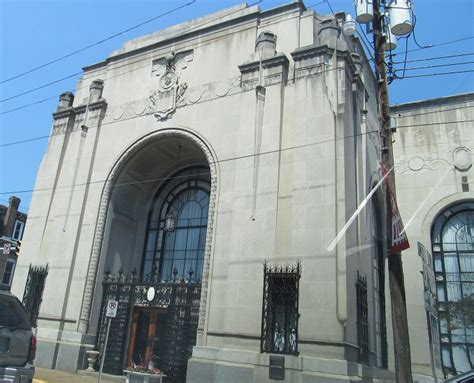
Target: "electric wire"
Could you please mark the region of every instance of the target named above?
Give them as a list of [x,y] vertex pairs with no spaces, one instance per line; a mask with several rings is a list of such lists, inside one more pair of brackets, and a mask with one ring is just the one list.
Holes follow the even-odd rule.
[[[41,86],[7,98],[8,99],[0,100],[1,102],[16,98],[65,80],[84,73],[80,72],[73,74],[66,77],[50,82]],[[196,27],[188,29],[184,32],[172,37],[177,38],[190,33],[192,31],[203,27],[208,24],[242,11],[242,9],[239,9],[198,25]],[[143,53],[135,55],[134,58],[139,58],[145,56],[147,58],[125,63],[120,66],[113,67],[114,71],[125,66],[130,66],[139,62],[145,61],[149,62],[149,55],[153,53],[153,52],[148,51]],[[197,47],[202,47],[222,39],[228,38],[228,35],[220,37],[212,38],[201,44]],[[30,105],[27,104],[2,113],[0,115],[22,109]],[[61,95],[58,95],[43,99],[36,102],[32,105],[47,101]],[[258,0],[253,3],[248,4],[246,8],[262,3],[265,0]],[[187,42],[198,40],[202,40],[202,37],[197,37],[188,39]],[[148,65],[133,69],[126,73],[129,73],[141,69],[148,66]],[[306,7],[308,8],[327,2],[325,1],[309,5]],[[255,29],[255,25],[251,27],[241,30],[243,31],[253,29]],[[121,74],[107,78],[109,79],[124,75],[122,74]],[[277,22],[265,24],[267,26],[277,24]],[[82,87],[76,87],[76,91],[82,89]],[[292,18],[295,18],[301,17],[299,15]]]
[[[461,38],[453,40],[435,44],[430,44],[432,45],[425,47],[427,48],[417,48],[406,51],[409,53],[426,49],[429,49],[441,46],[453,44],[459,42],[465,41],[470,39],[474,39],[474,36],[469,36],[467,37]],[[394,53],[393,56],[396,56],[402,54],[400,53]]]
[[441,76],[444,75],[449,75],[466,73],[470,73],[474,72],[474,70],[467,70],[463,71],[443,72],[427,74],[410,75],[406,75],[398,79],[418,78],[427,77]]
[[94,43],[91,44],[62,56],[38,66],[37,66],[1,81],[0,80],[0,84],[3,84],[24,76],[28,74],[51,65],[96,46],[129,32],[151,22],[180,10],[189,6],[196,2],[198,0],[192,0],[187,3],[175,8],[153,17],[133,26],[119,32],[111,35]]
[[[24,140],[20,140],[8,143],[0,144],[0,148],[3,147],[11,146],[44,139],[48,139],[54,136],[56,136],[59,134],[53,134],[49,135],[45,135],[36,137],[32,137]],[[325,70],[321,71],[314,74],[310,74],[302,76],[298,79],[300,79],[327,73],[338,69],[340,68],[332,68]],[[120,122],[122,121],[112,121],[108,122],[101,123],[101,126],[105,126],[111,124]],[[237,94],[248,92],[250,90],[243,90]],[[236,94],[228,95],[222,97],[231,97]],[[144,115],[133,117],[132,118],[144,117]],[[198,103],[212,101],[211,100],[203,101]],[[127,74],[129,72],[126,72],[119,75]],[[281,81],[274,84],[276,85],[281,83]],[[55,99],[58,96],[54,96]],[[60,134],[66,134],[65,132]],[[411,76],[406,77],[410,78]]]
[[416,45],[421,49],[426,49],[431,47],[431,44],[423,46],[419,44],[416,38],[416,28],[417,19],[412,7],[412,13],[414,22],[413,23],[413,39]]
[[461,65],[465,65],[474,64],[474,61],[469,61],[471,62],[461,62],[444,64],[440,64],[425,66],[416,67],[406,68],[404,69],[405,71],[420,70],[436,68],[444,67],[448,67]]
[[[470,105],[466,106],[461,106],[454,108],[439,110],[432,110],[424,112],[411,114],[404,115],[400,114],[403,112],[395,112],[391,113],[391,117],[394,118],[408,118],[417,116],[430,114],[437,113],[441,113],[466,109],[474,108],[474,105]],[[392,107],[396,107],[399,105],[405,105],[403,104],[396,104],[391,106],[392,109]],[[398,113],[398,116],[395,116],[394,113]],[[406,112],[404,113],[408,113],[410,112]]]
[[[24,143],[49,138],[55,136],[70,133],[65,131],[65,133],[45,135],[37,137],[34,137],[23,140],[2,144],[0,144],[0,148]],[[326,73],[336,70],[341,69],[337,67],[315,73],[311,73],[301,77],[298,79],[315,76]],[[102,123],[101,126],[104,126],[120,122],[125,120],[119,121],[111,121]],[[143,117],[150,114],[144,114],[146,115],[135,116],[131,118],[125,119],[126,120]],[[252,89],[248,90],[243,90],[237,94],[245,93],[254,90]],[[284,79],[283,81],[275,82],[274,85],[281,84],[282,82],[286,82]],[[231,97],[235,95],[235,94],[223,96],[220,98]],[[211,101],[213,100],[208,100],[204,101],[197,102],[202,103]],[[231,81],[232,83],[232,78]],[[93,128],[88,128],[91,129]]]
[[[289,151],[322,144],[333,143],[337,141],[353,138],[358,138],[370,134],[375,134],[380,133],[378,129],[368,131],[314,142],[290,146],[289,147],[270,150],[238,156],[226,158],[210,162],[209,165],[251,158],[258,156],[273,154]],[[105,179],[73,184],[47,188],[16,190],[0,192],[0,196],[10,194],[21,194],[62,189],[66,189],[108,182],[116,182],[121,179],[130,179],[126,176],[124,177],[118,177],[114,179]],[[165,181],[177,178],[186,177],[185,175],[169,176],[136,181],[126,182],[113,185],[116,186],[121,186],[137,184],[142,184],[152,182]],[[412,124],[397,126],[396,129],[410,128],[413,127],[438,125],[442,124],[445,125],[452,124],[469,123],[474,122],[474,118],[469,120],[448,121],[440,123],[438,122],[434,123]],[[201,174],[211,174],[206,172]]]
[[[79,72],[62,78],[40,86],[36,88],[14,95],[0,101],[1,102],[7,101],[36,91],[65,80],[79,75],[83,72]],[[429,46],[426,46],[426,48],[449,44],[469,39],[474,38],[474,36],[467,37],[437,44],[433,44]],[[331,5],[328,0],[324,0],[319,2],[308,5],[306,8],[311,8],[315,6],[327,3],[332,12],[335,18],[335,15]],[[240,11],[240,9],[233,12],[222,16],[222,17],[210,20],[209,22],[198,25],[196,28],[199,28],[208,23],[216,21],[221,18],[226,17],[236,12]],[[31,104],[34,105],[47,101],[59,96],[59,95],[40,100]],[[12,112],[18,110],[24,109],[27,105],[9,110],[6,113]],[[368,40],[364,32],[362,30],[362,35],[369,45],[369,46],[373,48],[371,44]],[[264,0],[260,0],[256,2],[248,5],[247,4],[247,8],[251,6],[256,5],[262,2]],[[375,61],[374,57],[371,55],[370,50],[366,47],[367,51],[371,57],[368,61]],[[151,52],[146,52],[143,54],[137,55],[134,57],[139,57],[143,55],[147,56]],[[390,52],[390,57],[395,56],[399,54]],[[438,58],[447,58],[451,56],[441,56]],[[414,62],[418,60],[409,60],[406,62]],[[460,56],[452,55],[454,57],[459,57],[463,55],[462,53]],[[474,54],[474,53],[467,53],[466,55],[470,55]],[[194,28],[184,33],[188,33],[195,28]],[[406,52],[411,52],[416,50],[409,50]],[[142,25],[147,22],[145,22],[137,26],[137,27]],[[401,62],[394,62],[394,64],[398,64]],[[181,37],[179,35],[175,37]],[[253,27],[248,29],[253,29]],[[217,40],[221,38],[216,38]],[[0,113],[1,115],[5,113]],[[434,60],[435,58],[431,58]]]
[[[454,58],[459,57],[471,56],[474,55],[474,52],[467,52],[469,53],[464,53],[449,55],[443,56],[427,57],[418,59],[408,60],[407,59],[407,63],[417,62],[426,61],[430,61],[437,60]],[[402,64],[405,62],[401,61],[394,61],[393,64]]]
[[84,73],[81,71],[53,81],[47,83],[32,89],[22,92],[6,98],[0,100],[0,103],[2,103],[31,93],[55,84],[66,80],[74,77],[78,77]]
[[[118,69],[136,64],[140,62],[146,62],[146,65],[132,69],[126,72],[122,73],[104,79],[109,80],[144,68],[150,66],[150,55],[155,52],[148,51],[134,56],[138,60],[127,62],[121,65],[115,66],[111,69],[117,70]],[[60,96],[60,94],[52,96],[8,110],[0,112],[0,116],[6,114],[27,108],[31,106],[45,102]],[[186,34],[195,29],[200,28],[207,24],[241,11],[241,9],[227,14],[199,25],[194,28],[188,30],[183,34],[175,36],[175,38]],[[220,37],[212,38],[193,48],[201,48],[214,42],[228,38],[230,36],[226,35]],[[259,0],[251,4],[247,4],[247,8],[258,4],[265,0]],[[195,40],[202,40],[202,37],[198,36],[187,40],[188,43]],[[315,3],[307,6],[306,8],[310,8],[319,4],[327,2],[324,0],[324,2]],[[58,81],[43,85],[41,88],[52,85],[52,84],[63,80],[63,79],[58,80]],[[251,27],[240,30],[242,31],[256,29],[253,24]],[[84,86],[75,88],[76,92],[86,87]],[[270,23],[264,25],[267,26],[277,24],[278,22]],[[35,89],[24,93],[27,94],[38,89]],[[291,18],[292,19],[300,17],[300,14]],[[70,75],[72,78],[74,75]]]

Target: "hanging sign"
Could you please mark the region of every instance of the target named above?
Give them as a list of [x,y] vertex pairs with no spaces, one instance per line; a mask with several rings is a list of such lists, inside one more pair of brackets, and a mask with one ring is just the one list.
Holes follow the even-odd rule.
[[7,243],[4,243],[3,250],[3,255],[8,256],[10,254],[11,248],[11,244]]
[[[392,183],[391,179],[388,175],[385,179],[386,179],[386,184],[390,205],[392,221],[391,234],[391,254],[398,253],[409,248],[410,246],[408,240],[398,208]],[[386,176],[387,171],[383,164],[380,164],[383,176]]]

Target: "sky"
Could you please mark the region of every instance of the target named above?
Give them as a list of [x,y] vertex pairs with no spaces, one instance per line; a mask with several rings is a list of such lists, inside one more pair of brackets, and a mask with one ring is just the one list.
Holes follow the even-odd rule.
[[[195,0],[191,5],[191,0],[0,0],[0,204],[7,204],[9,196],[15,195],[21,198],[20,211],[28,211],[38,168],[46,150],[52,122],[52,114],[57,106],[58,96],[65,91],[74,91],[83,67],[106,59],[111,52],[121,47],[125,41],[241,3],[239,0]],[[401,77],[406,47],[408,48],[405,78],[394,80],[389,87],[391,104],[402,103],[474,91],[474,0],[413,0],[416,18],[415,35],[399,41],[393,57],[397,74]],[[324,15],[340,11],[350,12],[354,16],[353,0],[306,0],[305,5]],[[268,9],[287,3],[292,0],[263,0],[258,4],[261,9]],[[20,77],[7,81],[12,77],[82,49],[82,51]],[[120,33],[151,18],[172,10],[178,7],[183,8],[126,32]],[[458,71],[472,71],[453,74],[438,74]],[[117,34],[117,36],[101,43],[95,43]],[[431,74],[438,75],[423,77],[409,77]],[[38,87],[43,87],[37,91],[28,92]],[[422,49],[417,46],[416,41],[421,47],[434,46]],[[248,1],[252,5],[259,0]],[[372,42],[372,36],[368,34],[368,40]],[[454,55],[458,57],[439,58]],[[51,86],[41,86],[53,82]],[[18,144],[12,143],[29,140]]]

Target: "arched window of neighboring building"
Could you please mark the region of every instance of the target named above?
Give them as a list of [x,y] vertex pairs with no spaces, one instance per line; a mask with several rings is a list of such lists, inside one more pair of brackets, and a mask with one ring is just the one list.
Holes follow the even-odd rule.
[[432,249],[437,288],[439,315],[442,362],[445,372],[452,374],[468,371],[474,368],[474,328],[468,326],[465,321],[453,320],[449,313],[452,302],[456,302],[474,295],[474,201],[468,201],[451,206],[446,209],[436,218],[432,227]]
[[142,273],[145,278],[155,269],[158,273],[160,280],[164,282],[178,280],[188,281],[191,277],[193,281],[200,281],[202,277],[208,217],[208,210],[210,190],[210,180],[209,167],[197,167],[180,172],[176,174],[160,188],[154,199],[150,212],[148,221],[146,243],[142,265]]

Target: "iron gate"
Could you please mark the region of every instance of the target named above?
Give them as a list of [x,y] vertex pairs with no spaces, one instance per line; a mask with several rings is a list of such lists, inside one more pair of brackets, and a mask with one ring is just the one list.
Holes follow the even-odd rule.
[[39,313],[39,308],[42,301],[42,297],[46,279],[48,272],[48,264],[44,266],[33,266],[30,264],[26,283],[22,300],[25,310],[29,317],[31,327],[37,327],[37,321]]
[[[187,280],[164,282],[158,282],[158,275],[153,273],[144,280],[140,280],[134,271],[127,276],[121,270],[117,275],[105,274],[103,282],[103,300],[96,343],[96,349],[100,351],[99,361],[104,347],[107,323],[105,311],[107,301],[111,299],[118,301],[118,309],[116,318],[112,319],[109,339],[104,364],[104,372],[118,375],[122,375],[126,363],[125,356],[130,328],[130,320],[134,307],[162,308],[166,310],[166,320],[164,325],[163,334],[165,347],[162,351],[161,360],[161,369],[168,377],[164,380],[168,383],[185,383],[187,363],[192,354],[192,348],[196,343],[196,339],[201,293],[201,281],[193,281],[192,272]],[[155,288],[155,296],[150,302],[147,298],[147,293],[150,287]]]

